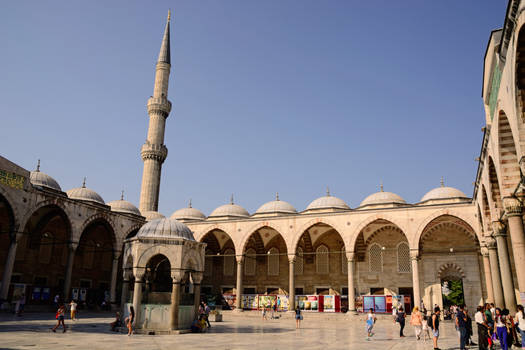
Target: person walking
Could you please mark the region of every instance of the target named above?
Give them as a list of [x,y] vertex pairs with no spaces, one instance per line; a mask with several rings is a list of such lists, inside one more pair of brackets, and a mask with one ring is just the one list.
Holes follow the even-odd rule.
[[301,310],[299,306],[300,305],[297,305],[295,311],[296,329],[299,329],[300,327],[300,323],[303,318],[302,313],[301,315]]
[[210,327],[211,329],[211,325],[209,321],[209,315],[211,311],[209,305],[208,307],[207,303],[204,303],[204,315],[206,323],[209,329]]
[[497,336],[501,346],[502,350],[508,350],[507,337],[508,333],[507,332],[506,322],[506,318],[503,314],[501,309],[496,307],[495,312],[495,323]]
[[416,305],[413,309],[410,320],[410,324],[414,327],[415,335],[417,340],[420,340],[420,336],[422,331],[422,325],[423,321],[422,319],[422,315],[417,306]]
[[488,350],[489,346],[488,339],[489,338],[488,327],[484,315],[483,306],[478,306],[477,311],[474,316],[475,316],[475,322],[477,326],[478,336],[478,346],[479,350]]
[[132,327],[135,317],[135,311],[133,306],[130,306],[130,311],[129,316],[125,319],[125,323],[128,329],[128,336],[131,336],[133,333],[133,327]]
[[467,326],[467,317],[464,310],[464,305],[461,305],[457,310],[455,317],[455,323],[459,333],[460,343],[460,350],[466,350],[466,348],[465,347],[468,341],[469,335],[468,337]]
[[20,318],[21,317],[24,311],[26,301],[26,297],[24,292],[23,292],[20,297],[18,306],[18,310],[17,314]]
[[433,344],[434,350],[440,350],[438,347],[439,330],[440,314],[440,310],[439,306],[434,307],[434,312],[431,316],[429,320],[433,335]]
[[56,315],[57,323],[52,329],[53,332],[56,332],[56,330],[62,323],[63,329],[63,333],[67,332],[66,331],[66,327],[64,319],[65,317],[65,308],[64,304],[60,304],[57,311]]
[[524,309],[523,305],[517,305],[517,310],[518,310],[515,316],[515,323],[517,327],[518,332],[521,334],[521,340],[522,348],[525,348],[525,316]]
[[402,306],[400,306],[396,315],[396,317],[394,321],[394,323],[399,323],[400,329],[400,337],[405,337],[403,333],[403,330],[405,326],[405,323],[406,315]]
[[425,343],[428,337],[429,341],[431,339],[430,332],[431,327],[429,325],[429,318],[431,318],[432,317],[428,315],[426,310],[424,310],[422,314],[423,321],[422,322],[422,327],[423,339]]
[[72,322],[77,320],[76,316],[77,308],[77,302],[76,304],[75,300],[71,300],[70,304],[70,314]]
[[366,322],[367,336],[366,340],[370,340],[370,337],[372,337],[374,333],[371,331],[373,331],[373,327],[377,319],[373,310],[373,308],[370,308],[368,313]]

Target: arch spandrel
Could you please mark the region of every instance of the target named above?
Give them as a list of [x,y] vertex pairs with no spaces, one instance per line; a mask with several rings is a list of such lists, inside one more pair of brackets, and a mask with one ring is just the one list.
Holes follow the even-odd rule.
[[309,228],[318,224],[323,224],[329,226],[339,234],[344,243],[345,247],[349,247],[349,237],[346,232],[343,226],[332,220],[325,218],[316,218],[308,221],[302,224],[295,232],[292,238],[291,244],[287,247],[289,254],[295,254],[300,240],[303,235]]
[[239,246],[240,252],[236,251],[236,255],[244,255],[245,250],[249,240],[251,236],[259,230],[266,227],[272,229],[277,232],[278,235],[281,236],[285,243],[287,251],[290,252],[289,243],[286,236],[282,234],[281,227],[270,221],[263,221],[255,224],[250,227],[246,232],[239,242]]
[[[106,224],[110,228],[111,236],[111,241],[113,245],[113,249],[117,249],[118,245],[117,246],[118,240],[116,234],[115,224],[111,218],[107,215],[103,214],[94,214],[89,217],[83,222],[78,231],[79,237],[74,237],[73,241],[79,241],[87,228],[92,224],[97,222],[102,222]],[[122,241],[119,242],[122,243]]]
[[58,208],[63,212],[66,223],[70,230],[70,236],[71,240],[75,240],[75,226],[72,220],[73,214],[69,208],[61,201],[56,198],[52,198],[47,200],[41,201],[31,208],[23,217],[20,222],[21,226],[18,227],[22,230],[25,230],[26,227],[33,215],[43,208],[48,207],[54,207]]
[[199,272],[203,272],[204,270],[204,263],[202,258],[195,249],[190,249],[188,250],[187,250],[182,259],[182,266],[181,264],[182,269],[190,270]]
[[134,259],[135,267],[141,268],[145,267],[152,257],[160,254],[165,256],[169,261],[171,267],[178,266],[177,254],[175,254],[175,249],[174,249],[168,245],[162,244],[157,244],[152,246],[148,247],[142,251],[138,252],[139,256]]
[[213,225],[212,227],[208,227],[204,230],[203,230],[198,234],[194,233],[194,237],[196,241],[201,242],[203,242],[203,240],[207,235],[212,233],[214,231],[221,231],[225,233],[229,238],[230,239],[225,242],[231,241],[236,255],[239,255],[238,250],[238,245],[229,231],[227,231],[225,227],[220,225]]

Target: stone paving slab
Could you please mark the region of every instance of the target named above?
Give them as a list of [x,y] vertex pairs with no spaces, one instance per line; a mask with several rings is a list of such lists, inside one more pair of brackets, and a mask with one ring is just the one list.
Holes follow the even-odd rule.
[[[124,334],[111,332],[108,325],[113,319],[111,314],[104,313],[83,315],[76,323],[68,319],[65,324],[69,327],[67,333],[62,333],[60,329],[54,334],[50,329],[55,323],[54,314],[45,314],[27,314],[20,318],[9,314],[0,314],[0,349],[146,349],[248,349],[252,350],[263,349],[299,349],[303,350],[318,349],[387,349],[398,350],[405,349],[416,350],[433,349],[432,341],[415,340],[412,327],[407,326],[405,330],[406,338],[399,338],[398,326],[389,320],[379,320],[375,327],[375,335],[370,341],[366,340],[364,317],[350,320],[339,319],[329,320],[319,320],[306,314],[301,329],[296,330],[294,320],[287,318],[265,321],[252,317],[244,317],[237,315],[219,323],[212,323],[212,327],[208,333],[200,334],[158,335],[134,335],[130,337]],[[439,345],[441,349],[459,349],[457,335],[451,322],[443,322],[442,336]]]

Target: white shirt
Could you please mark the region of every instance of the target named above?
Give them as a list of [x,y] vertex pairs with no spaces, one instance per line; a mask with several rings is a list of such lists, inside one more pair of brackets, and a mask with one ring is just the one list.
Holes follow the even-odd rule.
[[516,314],[515,318],[518,325],[521,330],[525,330],[525,319],[523,313],[524,312],[518,311]]
[[480,311],[479,311],[475,313],[475,322],[479,324],[483,324],[484,322],[483,313]]
[[503,319],[503,316],[501,316],[496,318],[496,327],[505,327],[505,323],[502,321],[505,321],[501,319]]
[[368,313],[367,317],[367,321],[368,319],[372,319],[372,321],[375,317],[376,316],[372,313]]
[[70,303],[71,311],[76,311],[77,304],[73,302]]

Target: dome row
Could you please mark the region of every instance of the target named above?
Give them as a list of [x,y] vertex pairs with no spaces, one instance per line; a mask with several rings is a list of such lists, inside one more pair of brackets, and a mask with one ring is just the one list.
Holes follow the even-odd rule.
[[[192,207],[190,202],[189,206],[175,211],[170,218],[178,220],[210,220],[243,218],[250,217],[248,211],[233,202],[233,197],[229,204],[222,205],[212,211],[208,218],[200,211]],[[422,197],[419,204],[442,204],[468,201],[470,199],[461,191],[451,187],[446,187],[442,182],[440,187],[431,190]],[[406,201],[397,194],[390,192],[385,192],[381,185],[381,190],[365,198],[360,204],[358,209],[367,209],[397,207],[407,205]],[[305,213],[313,212],[347,210],[351,208],[341,199],[333,196],[327,191],[326,195],[311,202],[306,208]],[[280,200],[277,193],[275,200],[266,203],[257,209],[253,217],[284,215],[291,214],[296,214],[297,210],[288,202]],[[118,200],[107,202],[112,211],[142,216],[148,221],[166,218],[161,214],[154,211],[141,213],[137,207],[122,198]],[[66,192],[68,198],[101,204],[106,204],[101,196],[94,191],[85,187],[85,179],[82,187],[74,188]],[[62,192],[61,187],[52,177],[40,171],[40,161],[36,170],[30,173],[30,181],[33,186],[45,188]]]

